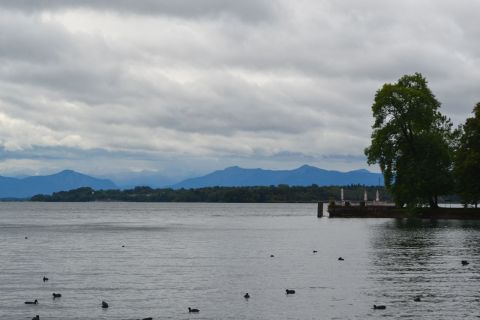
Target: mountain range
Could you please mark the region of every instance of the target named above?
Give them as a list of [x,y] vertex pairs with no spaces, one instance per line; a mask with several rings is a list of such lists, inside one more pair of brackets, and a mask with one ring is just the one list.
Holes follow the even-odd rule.
[[372,186],[379,185],[383,185],[383,176],[378,173],[373,173],[363,169],[345,172],[326,170],[311,166],[304,165],[296,169],[290,170],[279,170],[247,169],[236,166],[213,172],[204,176],[185,180],[172,186],[174,189],[185,188],[194,188],[220,186],[230,187],[239,186],[266,186],[283,184],[301,186],[306,186],[314,184],[321,186],[358,184]]
[[[236,166],[216,171],[203,176],[187,179],[178,183],[167,186],[154,183],[155,177],[147,179],[136,179],[130,182],[130,186],[139,185],[154,187],[170,187],[175,189],[186,188],[195,188],[219,186],[229,187],[254,186],[266,186],[284,184],[294,186],[306,186],[314,184],[321,186],[336,185],[346,185],[357,184],[370,186],[383,185],[383,176],[378,173],[373,173],[363,169],[345,172],[320,169],[312,166],[305,165],[296,169],[290,170],[247,169]],[[117,185],[109,179],[101,179],[93,177],[70,170],[65,170],[55,174],[42,176],[33,176],[21,178],[0,177],[0,199],[25,199],[37,194],[49,194],[60,191],[66,191],[82,187],[90,187],[97,190],[102,189],[118,189]],[[122,183],[118,185],[123,187]]]
[[74,189],[81,187],[90,187],[94,189],[113,189],[117,188],[113,182],[107,179],[99,179],[70,170],[65,170],[55,174],[43,176],[33,176],[22,178],[13,178],[0,176],[0,198],[4,199],[13,198],[21,199],[24,198],[29,198],[37,194],[50,194],[54,192],[63,191]]

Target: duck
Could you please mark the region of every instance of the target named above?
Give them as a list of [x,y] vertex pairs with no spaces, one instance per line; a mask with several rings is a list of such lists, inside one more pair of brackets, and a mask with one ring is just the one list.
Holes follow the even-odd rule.
[[26,301],[25,304],[33,304],[37,305],[38,304],[38,300],[36,299],[33,301]]
[[199,313],[199,309],[195,308],[188,307],[189,314],[190,313]]
[[466,260],[462,260],[461,262],[463,266],[467,265],[470,263]]
[[344,258],[343,257],[339,257],[338,260],[339,261],[344,261]]
[[245,299],[249,299],[250,297],[249,293],[247,292],[244,296]]
[[317,250],[313,250],[313,252],[314,254],[318,252]]
[[274,256],[275,255],[271,254],[270,257],[273,258]]
[[414,301],[417,302],[421,302],[421,297],[422,296],[418,295],[414,297]]
[[386,309],[386,306],[384,305],[375,305],[374,303],[373,308],[374,309],[382,310]]
[[295,290],[291,289],[286,289],[286,293],[287,295],[291,294],[295,294]]
[[45,282],[49,280],[45,275],[43,278],[43,282]]
[[60,298],[62,295],[59,293],[54,293],[52,294],[53,298]]
[[104,309],[109,307],[108,303],[104,301],[102,301],[102,308],[104,308]]
[[36,316],[31,319],[33,320],[40,320],[40,319],[39,315],[36,315]]

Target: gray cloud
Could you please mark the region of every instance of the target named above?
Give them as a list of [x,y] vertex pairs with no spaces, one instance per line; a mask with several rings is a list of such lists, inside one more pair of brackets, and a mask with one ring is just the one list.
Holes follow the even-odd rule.
[[393,82],[404,74],[422,72],[427,78],[433,91],[443,104],[443,111],[457,123],[464,121],[480,97],[478,91],[480,80],[480,48],[475,14],[480,4],[462,0],[453,5],[446,1],[401,2],[363,1],[180,1],[0,1],[0,145],[3,149],[0,159],[0,173],[16,172],[30,166],[34,172],[71,168],[93,173],[150,170],[177,176],[203,172],[232,165],[279,168],[290,168],[306,163],[334,169],[351,169],[366,166],[362,151],[369,142],[372,121],[370,109],[375,92],[384,82]]
[[274,6],[272,1],[260,0],[244,0],[240,1],[232,0],[177,0],[173,1],[165,0],[117,0],[113,1],[107,0],[85,0],[81,1],[69,0],[18,0],[14,1],[0,0],[0,7],[13,10],[17,10],[25,12],[52,11],[78,9],[100,10],[105,12],[114,11],[124,14],[156,15],[177,16],[187,18],[193,18],[200,17],[207,18],[225,14],[229,14],[250,21],[262,20],[271,17]]

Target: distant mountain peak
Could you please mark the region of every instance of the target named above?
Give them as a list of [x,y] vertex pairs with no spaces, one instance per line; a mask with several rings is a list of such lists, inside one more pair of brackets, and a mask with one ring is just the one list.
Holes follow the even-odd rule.
[[223,171],[240,170],[238,169],[242,170],[240,169],[244,169],[238,166],[231,166],[229,167],[228,167],[222,170]]
[[81,174],[73,170],[70,169],[66,169],[61,171],[55,174],[59,175],[72,174]]
[[93,189],[115,189],[116,185],[111,181],[107,179],[100,179],[93,177],[71,170],[64,170],[54,174],[41,176],[41,175],[25,177],[23,178],[7,178],[1,177],[0,182],[0,198],[29,198],[37,194],[49,194],[60,191],[66,191],[82,187],[90,187]]
[[315,169],[319,169],[316,167],[312,166],[305,164],[301,166],[297,169],[313,169],[311,168]]
[[296,169],[293,170],[296,171],[294,170],[298,171],[305,171],[320,170],[324,170],[313,166],[312,166],[305,164],[301,166]]

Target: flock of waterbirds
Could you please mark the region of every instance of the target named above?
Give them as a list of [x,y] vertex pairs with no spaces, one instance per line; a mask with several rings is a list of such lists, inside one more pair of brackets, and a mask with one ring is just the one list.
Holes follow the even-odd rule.
[[[28,305],[35,305],[39,304],[38,299],[36,299],[32,301],[25,301],[24,303]],[[101,301],[101,308],[105,309],[109,308],[109,304],[105,301]],[[53,299],[61,298],[62,294],[53,292],[52,295]],[[188,307],[189,313],[197,313],[200,311],[197,309]],[[40,320],[40,316],[39,315],[35,315],[32,319],[33,320]],[[50,279],[43,275],[43,279],[42,279],[44,283],[48,281]],[[146,317],[148,318],[136,319],[139,320],[153,320],[153,318],[151,317]]]
[[[374,304],[373,307],[374,310],[385,310],[387,306],[383,305],[378,305]],[[201,311],[197,308],[188,307],[188,313],[198,313]],[[295,289],[286,289],[285,292],[286,295],[290,295],[295,294]],[[39,300],[35,299],[34,301],[25,301],[25,304],[32,305],[37,305]],[[101,301],[101,308],[105,309],[109,308],[109,304],[105,301]],[[421,302],[422,295],[417,295],[412,299],[416,302]],[[60,298],[63,296],[59,293],[52,293],[53,299]],[[251,298],[250,293],[246,292],[243,297],[247,300]],[[466,260],[462,260],[461,263],[464,266],[469,265],[469,262]],[[137,319],[138,320],[153,320],[152,316],[147,318]],[[32,320],[40,320],[40,316],[37,315],[32,318]],[[43,278],[43,282],[46,282],[50,279],[45,276]],[[339,261],[343,261],[345,260],[342,256],[337,259]],[[319,251],[313,249],[313,254],[315,254]],[[273,258],[275,257],[272,253],[269,257]],[[29,239],[26,236],[25,239]],[[126,247],[123,244],[122,247]]]

